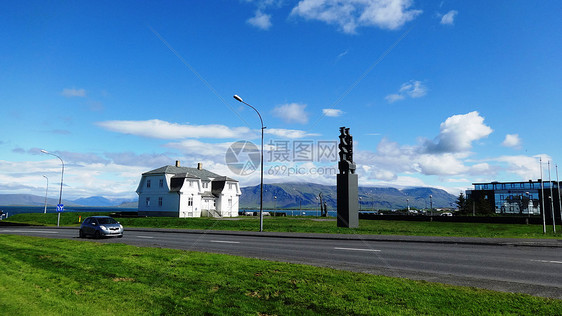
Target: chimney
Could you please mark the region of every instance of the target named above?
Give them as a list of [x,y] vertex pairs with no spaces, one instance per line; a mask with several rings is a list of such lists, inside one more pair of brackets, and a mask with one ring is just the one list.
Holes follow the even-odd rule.
[[198,170],[202,170],[203,168],[202,167],[202,163],[198,163],[197,168]]
[[180,161],[178,160],[176,160],[175,165],[176,167],[180,167]]

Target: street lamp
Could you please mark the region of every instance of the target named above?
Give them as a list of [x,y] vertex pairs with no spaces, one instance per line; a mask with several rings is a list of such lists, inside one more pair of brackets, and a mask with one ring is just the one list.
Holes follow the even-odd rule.
[[42,176],[46,179],[47,183],[46,187],[45,200],[44,212],[46,215],[47,206],[47,202],[48,186],[49,184],[48,177],[45,175]]
[[555,165],[556,169],[556,186],[558,189],[558,209],[560,212],[560,221],[562,221],[562,197],[560,191],[562,188],[560,188],[560,181],[558,178],[558,165]]
[[410,199],[406,199],[407,201],[407,211],[409,212],[410,211],[409,200]]
[[261,125],[261,156],[260,165],[261,169],[260,180],[260,230],[258,231],[262,232],[263,230],[263,164],[264,166],[263,159],[264,134],[264,129],[267,127],[264,127],[263,122],[261,115],[257,109],[251,105],[245,102],[242,98],[237,95],[232,96],[238,101],[252,108],[258,115],[260,119]]
[[432,195],[429,196],[430,200],[430,213],[432,217],[433,215],[433,208]]
[[[52,155],[58,158],[61,162],[62,167],[61,176],[61,181],[59,197],[59,205],[62,205],[62,193],[63,183],[64,167],[64,163],[62,159],[62,158],[55,154],[49,152],[45,150],[41,150],[41,152],[47,154]],[[57,223],[57,227],[61,226],[60,225],[60,212],[58,212]]]
[[530,217],[530,213],[531,211],[530,206],[531,200],[531,196],[530,192],[526,192],[524,193],[527,197],[528,201],[527,200],[527,205],[526,210],[527,208],[528,217]]
[[359,211],[363,210],[362,209],[362,197],[359,197]]

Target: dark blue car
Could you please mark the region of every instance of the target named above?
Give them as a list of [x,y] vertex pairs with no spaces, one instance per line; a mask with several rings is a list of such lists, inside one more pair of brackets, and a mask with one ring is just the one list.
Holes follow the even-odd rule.
[[85,219],[82,224],[80,228],[79,235],[81,239],[88,236],[92,236],[96,238],[115,236],[121,238],[123,235],[123,226],[113,218],[108,216],[92,216]]

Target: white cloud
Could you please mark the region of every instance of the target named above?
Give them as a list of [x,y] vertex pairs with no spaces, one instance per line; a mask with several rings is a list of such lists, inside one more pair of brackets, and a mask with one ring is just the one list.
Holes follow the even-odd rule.
[[[539,157],[543,159],[543,168],[546,164],[545,162],[551,159],[548,155],[538,155],[530,157],[528,156],[519,155],[517,156],[503,156],[496,158],[490,160],[493,161],[502,162],[507,164],[506,170],[509,172],[520,176],[521,180],[527,180],[536,179],[540,178]],[[543,177],[545,176],[545,172],[543,170]]]
[[484,124],[484,119],[478,112],[474,111],[463,115],[455,115],[448,118],[445,122],[441,123],[440,132],[435,141],[426,141],[424,152],[443,153],[467,153],[471,148],[473,142],[486,137],[494,131],[488,126]]
[[419,98],[425,96],[427,93],[427,87],[420,81],[414,80],[410,81],[402,84],[398,92],[399,93],[387,95],[385,98],[388,103],[393,103],[397,101],[405,99],[406,97],[415,98]]
[[349,53],[349,50],[346,50],[344,51],[338,55],[336,59],[338,60],[345,56]]
[[280,118],[287,123],[295,123],[306,124],[308,121],[308,115],[305,111],[306,106],[305,104],[291,103],[277,106],[273,109],[273,113],[275,116]]
[[86,96],[86,92],[85,89],[79,89],[69,88],[65,88],[60,94],[66,97],[84,97]]
[[318,20],[330,24],[336,25],[345,33],[354,34],[357,28],[363,26],[373,26],[385,29],[395,30],[399,28],[419,15],[423,11],[410,9],[413,3],[411,0],[349,0],[345,1],[341,0],[301,0],[291,11],[291,16],[299,16],[309,20]]
[[173,148],[178,150],[184,154],[192,156],[205,157],[220,157],[224,162],[224,157],[227,150],[232,143],[233,142],[217,143],[206,143],[196,140],[185,140],[180,142],[166,144],[165,147]]
[[263,30],[267,30],[272,26],[271,19],[271,15],[263,13],[261,10],[257,10],[254,17],[251,18],[247,20],[247,23],[258,28]]
[[441,130],[434,142],[426,141],[414,146],[401,145],[384,137],[379,143],[375,151],[356,150],[354,157],[357,164],[360,177],[369,183],[374,183],[398,185],[399,178],[410,175],[437,176],[445,182],[450,182],[452,177],[458,178],[467,183],[471,182],[499,180],[498,177],[506,178],[506,181],[525,181],[531,179],[538,179],[540,175],[538,160],[540,156],[545,162],[551,158],[545,155],[539,156],[503,156],[477,160],[470,159],[473,143],[489,135],[493,131],[490,127],[484,124],[484,119],[476,111],[461,115],[454,115],[446,119],[441,125]]
[[400,93],[404,93],[413,98],[418,98],[426,95],[427,91],[427,88],[420,82],[422,81],[415,81],[411,81],[403,84],[400,89],[399,91]]
[[[64,183],[62,198],[71,200],[81,197],[88,197],[94,195],[100,195],[110,198],[115,197],[136,198],[135,190],[142,172],[148,171],[141,167],[125,165],[119,165],[112,163],[77,163],[63,155],[65,163]],[[39,161],[20,161],[16,162],[0,161],[0,183],[9,183],[14,185],[7,187],[0,187],[0,193],[15,193],[45,195],[45,179],[41,176],[46,175],[49,179],[49,198],[58,198],[58,192],[56,188],[60,183],[61,164],[59,160],[54,157]],[[25,173],[20,172],[25,169]]]
[[521,139],[520,139],[518,134],[507,134],[503,142],[502,141],[502,146],[507,147],[515,148],[516,149],[520,149],[521,147]]
[[330,117],[338,117],[342,115],[343,115],[344,112],[342,110],[336,109],[322,109],[323,115]]
[[151,138],[170,139],[195,138],[252,138],[256,136],[249,128],[243,127],[232,128],[222,125],[213,124],[211,125],[195,125],[172,123],[156,119],[143,121],[117,121],[119,120],[99,122],[95,124],[108,130],[121,133]]
[[319,136],[319,134],[311,133],[306,132],[306,131],[290,129],[265,128],[265,134],[268,134],[276,136],[283,138],[296,139],[315,136]]
[[393,103],[397,101],[401,100],[405,98],[403,95],[397,94],[390,94],[385,97],[385,100],[389,103]]
[[449,11],[449,12],[442,16],[440,23],[446,25],[452,25],[454,24],[454,20],[456,16],[458,13],[458,11],[454,10]]
[[461,174],[467,171],[468,167],[460,160],[458,156],[448,153],[442,154],[430,154],[420,155],[417,160],[421,173],[427,175],[454,175]]
[[367,176],[382,181],[392,181],[402,174],[416,174],[440,176],[495,174],[497,170],[486,163],[479,162],[475,163],[467,160],[472,143],[491,133],[491,128],[483,124],[483,119],[476,111],[463,115],[455,115],[448,118],[441,125],[441,130],[435,142],[425,141],[416,146],[401,145],[386,138],[382,139],[377,146],[375,152],[357,151],[355,156],[358,165],[366,165],[371,166]]

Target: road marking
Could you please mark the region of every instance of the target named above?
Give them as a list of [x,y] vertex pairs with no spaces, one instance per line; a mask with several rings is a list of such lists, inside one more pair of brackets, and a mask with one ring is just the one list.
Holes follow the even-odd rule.
[[53,234],[57,234],[60,232],[55,231],[37,230],[2,230],[2,232],[22,233],[40,233]]
[[155,237],[149,236],[135,236],[138,238],[152,239]]
[[532,261],[544,263],[549,263],[562,264],[562,261],[557,261],[541,260],[530,260]]
[[239,244],[240,242],[233,241],[229,241],[215,240],[211,240],[210,242],[216,243],[220,243],[235,244]]
[[358,251],[375,252],[380,252],[381,250],[372,249],[368,249],[352,248],[348,248],[334,247],[334,249],[339,250],[343,250]]

